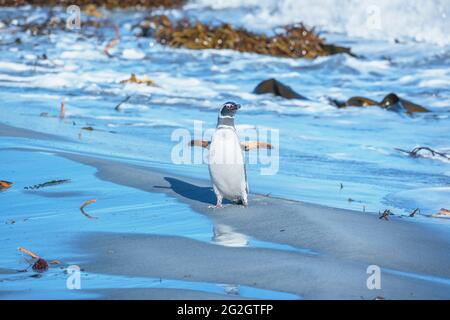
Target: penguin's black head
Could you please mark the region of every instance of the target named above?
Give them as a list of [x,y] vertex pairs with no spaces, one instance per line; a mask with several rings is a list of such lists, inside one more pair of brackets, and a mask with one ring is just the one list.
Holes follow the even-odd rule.
[[400,100],[399,98],[396,94],[392,93],[391,93],[384,97],[385,98],[381,101],[380,105],[385,108],[387,108],[399,102]]
[[223,104],[220,110],[219,118],[220,117],[228,117],[233,118],[236,113],[238,109],[240,109],[241,106],[240,105],[233,102],[227,102]]

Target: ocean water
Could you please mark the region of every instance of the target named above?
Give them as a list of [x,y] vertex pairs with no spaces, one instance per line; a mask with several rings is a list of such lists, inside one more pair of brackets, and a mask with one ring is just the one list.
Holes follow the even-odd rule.
[[[203,0],[194,0],[189,3],[188,7],[197,10],[204,8],[211,8],[217,10],[234,10],[240,12],[239,19],[247,28],[264,29],[301,21],[324,31],[344,33],[352,37],[360,37],[373,40],[378,39],[391,41],[396,39],[420,41],[445,45],[450,43],[448,32],[450,25],[449,19],[450,15],[450,2],[443,0],[422,1],[418,0],[409,1],[405,0],[382,0],[378,1],[368,0],[284,0],[280,1],[270,0],[237,0],[225,1]],[[220,21],[228,18],[220,16]]]
[[[241,133],[278,129],[280,141],[273,141],[279,151],[278,171],[273,175],[261,175],[262,163],[249,165],[249,182],[251,191],[339,207],[376,212],[390,206],[400,210],[411,210],[410,206],[397,199],[396,194],[407,191],[413,195],[415,190],[432,192],[437,188],[449,188],[450,170],[448,161],[437,158],[412,159],[395,150],[426,146],[445,152],[450,150],[449,112],[450,108],[450,46],[441,40],[439,30],[448,30],[448,19],[436,19],[446,15],[449,7],[447,2],[431,1],[413,18],[436,31],[423,41],[409,36],[410,16],[401,27],[385,26],[385,38],[372,38],[370,34],[355,34],[350,32],[352,15],[338,24],[328,17],[337,3],[326,1],[329,7],[320,10],[308,1],[298,1],[299,11],[312,13],[286,14],[293,2],[231,3],[222,6],[199,2],[189,3],[185,11],[173,10],[164,12],[175,18],[185,15],[205,20],[215,19],[227,21],[250,28],[254,27],[249,16],[261,22],[268,9],[280,24],[308,18],[307,23],[319,23],[320,16],[330,20],[328,24],[318,24],[323,35],[329,42],[349,46],[358,57],[338,55],[310,60],[280,58],[232,51],[172,49],[159,45],[150,38],[136,38],[133,26],[146,12],[105,12],[107,16],[121,26],[122,40],[111,51],[113,57],[109,58],[101,51],[114,34],[113,28],[104,28],[96,38],[88,27],[77,31],[59,31],[47,36],[32,36],[23,32],[15,25],[46,19],[47,9],[1,9],[1,18],[5,21],[1,34],[2,49],[0,54],[1,120],[9,124],[76,139],[79,143],[61,145],[56,142],[52,147],[164,163],[174,170],[181,170],[184,174],[207,178],[207,166],[200,164],[173,166],[172,151],[177,142],[171,139],[173,131],[181,127],[194,134],[194,121],[202,121],[204,130],[214,128],[219,107],[224,101],[233,100],[244,105],[235,120]],[[379,100],[391,92],[427,107],[433,112],[407,116],[375,108],[338,110],[329,104],[328,97],[342,100],[357,95]],[[286,100],[268,95],[255,95],[251,92],[259,82],[273,76],[310,99],[307,101]],[[448,193],[438,192],[434,201],[416,199],[417,206],[430,213],[450,205]],[[402,14],[417,9],[419,1],[380,2],[381,9]],[[132,84],[120,84],[132,74],[151,77],[157,87]],[[57,120],[61,101],[66,105],[66,121]],[[342,10],[364,10],[362,5],[353,8],[354,1],[345,1]],[[63,19],[68,15],[61,9],[55,9],[55,15]],[[388,31],[397,33],[401,43],[394,43]],[[128,96],[129,100],[121,105],[121,112],[116,111],[115,106]],[[94,126],[94,132],[79,129]],[[266,28],[268,33],[273,25],[268,22]],[[13,43],[19,37],[23,44]],[[45,112],[51,117],[39,117]],[[47,60],[39,59],[45,53]]]
[[[218,109],[223,102],[233,100],[243,105],[235,120],[241,137],[275,129],[280,138],[259,136],[274,144],[278,170],[272,175],[260,174],[267,163],[248,163],[249,191],[330,206],[376,213],[388,208],[397,214],[406,214],[419,207],[422,214],[415,222],[448,224],[448,220],[426,218],[443,207],[450,208],[450,162],[439,157],[411,158],[395,150],[426,146],[442,152],[450,152],[450,20],[450,3],[446,1],[380,1],[374,6],[368,1],[323,1],[319,6],[316,1],[264,1],[190,1],[183,10],[159,10],[175,18],[185,16],[212,23],[227,22],[259,32],[271,32],[275,26],[302,21],[317,28],[328,42],[351,47],[357,57],[338,55],[310,60],[281,58],[229,51],[173,49],[159,45],[151,38],[137,38],[134,25],[149,13],[129,11],[104,12],[105,16],[120,26],[121,39],[108,58],[102,49],[114,35],[113,28],[91,29],[82,25],[80,30],[61,30],[48,35],[35,36],[21,31],[20,24],[46,20],[48,10],[43,8],[0,9],[0,122],[59,136],[67,140],[42,141],[16,138],[1,138],[0,155],[7,160],[0,167],[0,179],[14,181],[21,186],[29,184],[30,176],[38,174],[39,182],[68,175],[76,182],[77,173],[90,178],[67,188],[83,191],[59,202],[60,213],[48,209],[48,198],[20,191],[0,194],[0,202],[4,220],[32,218],[32,222],[2,225],[1,267],[12,268],[19,263],[15,246],[38,247],[43,255],[64,259],[68,247],[62,246],[55,249],[50,241],[37,244],[30,225],[48,223],[67,232],[62,238],[66,243],[78,227],[92,231],[144,232],[188,237],[201,241],[212,241],[212,226],[209,220],[177,202],[159,195],[151,195],[144,203],[139,192],[94,179],[92,169],[42,154],[33,159],[39,166],[26,162],[27,156],[5,149],[15,147],[44,148],[49,151],[67,151],[112,158],[166,170],[182,175],[208,179],[207,164],[195,163],[176,164],[173,160],[173,149],[179,141],[173,138],[174,131],[181,129],[194,135],[196,123],[201,122],[205,130],[215,128]],[[379,101],[390,91],[428,108],[433,112],[409,116],[374,108],[335,109],[328,101],[328,97],[344,100],[353,96],[365,96]],[[252,91],[259,81],[275,77],[310,100],[286,100],[268,95],[254,95]],[[78,205],[89,195],[106,200],[110,207],[96,207],[92,215],[112,214],[107,224],[93,224],[78,212]],[[250,245],[282,250],[289,250],[238,234],[233,236],[234,246]],[[157,86],[119,83],[132,73],[151,78]],[[151,222],[155,229],[138,229],[134,223],[123,224],[120,212],[136,215],[143,225]],[[46,173],[46,156],[51,164],[65,169],[68,174]],[[152,211],[179,212],[173,220],[154,217]],[[16,281],[7,283],[10,290],[28,289],[28,282]],[[65,103],[66,113],[64,120],[58,118],[61,101]],[[63,20],[69,15],[57,7],[53,13]],[[174,222],[181,216],[187,219],[184,229]],[[126,203],[114,197],[124,192],[128,197]],[[211,292],[210,283],[198,290]],[[28,238],[23,238],[16,228],[22,228]],[[259,297],[258,292],[249,292],[248,297]],[[118,111],[114,108],[129,95]],[[229,245],[229,239],[223,238],[222,245]],[[247,160],[259,155],[252,151]],[[74,214],[65,211],[76,207]]]
[[[89,256],[75,244],[81,239],[95,232],[114,232],[128,234],[145,234],[184,237],[220,246],[260,248],[275,250],[285,250],[311,255],[317,254],[305,248],[295,248],[288,245],[262,241],[234,231],[231,227],[223,224],[215,225],[210,219],[194,211],[187,205],[160,193],[150,193],[99,180],[95,176],[96,169],[57,156],[51,152],[7,149],[7,142],[18,142],[17,138],[5,138],[0,144],[2,160],[2,174],[14,175],[14,186],[1,194],[0,241],[0,299],[93,299],[102,297],[96,290],[120,288],[152,288],[179,289],[257,299],[300,299],[297,295],[265,289],[238,283],[216,283],[179,279],[137,277],[99,274],[84,270],[84,262]],[[49,270],[43,273],[32,272],[30,256],[17,250],[20,246],[32,251],[48,261],[57,260],[62,264],[50,265]],[[68,290],[66,285],[70,275],[66,270],[72,266],[77,266],[81,269],[79,290]],[[54,180],[62,177],[71,181],[57,186],[32,189],[33,183]],[[97,201],[86,207],[85,211],[90,217],[83,215],[79,209],[80,205],[91,198]]]

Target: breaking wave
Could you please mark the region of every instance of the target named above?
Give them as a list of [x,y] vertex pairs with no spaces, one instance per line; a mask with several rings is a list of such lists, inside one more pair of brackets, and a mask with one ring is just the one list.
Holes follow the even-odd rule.
[[442,45],[450,44],[448,33],[450,29],[450,0],[432,0],[428,1],[416,0],[326,0],[230,0],[226,1],[206,0],[191,0],[188,6],[199,8],[206,7],[219,10],[244,8],[245,12],[240,19],[243,24],[250,28],[260,29],[298,22],[303,22],[308,25],[317,27],[321,30],[331,32],[344,33],[350,36],[373,39],[427,42]]

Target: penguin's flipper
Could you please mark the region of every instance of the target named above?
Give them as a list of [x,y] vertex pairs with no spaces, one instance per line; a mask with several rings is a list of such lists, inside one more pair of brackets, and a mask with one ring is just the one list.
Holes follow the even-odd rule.
[[244,142],[241,142],[241,148],[245,151],[249,151],[249,150],[262,148],[269,149],[273,149],[273,146],[269,143],[257,141],[248,141]]
[[211,142],[210,141],[202,140],[191,140],[189,144],[191,146],[199,146],[205,148],[209,148]]

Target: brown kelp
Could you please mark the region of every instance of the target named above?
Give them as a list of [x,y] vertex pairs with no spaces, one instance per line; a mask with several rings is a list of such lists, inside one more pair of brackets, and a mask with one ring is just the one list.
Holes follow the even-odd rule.
[[[148,86],[155,86],[155,83],[149,77],[145,75],[141,78],[139,78],[135,75],[137,74],[132,73],[130,77],[130,78],[120,81],[120,83],[124,84],[131,83],[140,84],[144,84]],[[127,101],[129,99],[128,97]]]
[[64,179],[60,180],[54,180],[48,181],[44,183],[24,187],[25,190],[32,190],[39,189],[51,186],[54,186],[62,184],[68,183],[72,180],[68,179]]
[[325,44],[324,39],[314,32],[314,29],[310,29],[300,23],[282,27],[272,36],[254,33],[241,28],[236,28],[226,23],[216,26],[207,25],[197,21],[192,22],[187,19],[183,19],[173,22],[166,15],[155,15],[147,18],[141,22],[140,27],[142,31],[141,36],[147,36],[154,37],[158,43],[178,48],[182,47],[190,49],[229,49],[241,52],[250,52],[282,57],[299,58],[308,58],[312,59],[321,56],[325,56],[338,53],[346,53],[351,54],[350,49],[329,44]]
[[0,190],[5,190],[11,188],[11,187],[13,184],[13,182],[11,182],[4,180],[0,180]]
[[58,6],[56,5],[68,6],[74,4],[81,6],[93,5],[98,6],[103,6],[109,9],[116,8],[141,7],[148,8],[156,8],[161,7],[172,8],[182,6],[185,2],[185,0],[79,0],[75,1],[61,0],[0,0],[0,6],[21,6],[25,5],[48,6]]

